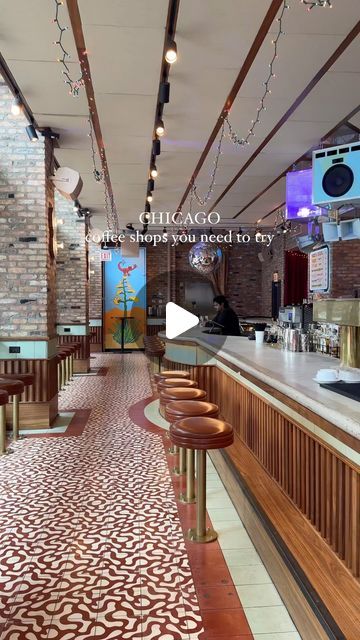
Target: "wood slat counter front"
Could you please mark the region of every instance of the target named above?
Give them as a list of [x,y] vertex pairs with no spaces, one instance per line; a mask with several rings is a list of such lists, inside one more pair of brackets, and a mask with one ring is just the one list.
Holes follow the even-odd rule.
[[[338,361],[316,354],[284,352],[266,345],[258,345],[244,338],[230,337],[226,339],[202,334],[196,330],[174,340],[166,341],[166,368],[186,368],[207,392],[209,400],[219,405],[222,416],[234,426],[236,437],[234,446],[223,452],[215,452],[212,457],[271,575],[294,618],[303,638],[343,638],[357,640],[360,636],[360,586],[358,581],[360,570],[360,404],[321,388],[313,380],[318,369],[338,366]],[[260,529],[267,531],[268,536],[260,535]]]

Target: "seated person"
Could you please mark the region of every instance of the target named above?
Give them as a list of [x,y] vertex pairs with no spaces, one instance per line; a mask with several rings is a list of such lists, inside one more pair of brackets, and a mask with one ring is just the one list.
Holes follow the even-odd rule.
[[230,306],[224,295],[218,295],[213,298],[214,307],[217,312],[213,320],[206,323],[207,326],[212,326],[213,322],[216,327],[220,327],[222,335],[235,336],[240,336],[240,330],[238,318],[234,310]]

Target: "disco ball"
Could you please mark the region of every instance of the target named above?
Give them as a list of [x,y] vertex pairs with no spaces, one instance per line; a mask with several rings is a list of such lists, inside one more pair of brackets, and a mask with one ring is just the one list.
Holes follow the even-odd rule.
[[209,274],[216,270],[219,266],[222,258],[222,252],[220,248],[210,243],[204,242],[199,242],[190,249],[189,254],[189,262],[192,268],[196,269],[200,274]]

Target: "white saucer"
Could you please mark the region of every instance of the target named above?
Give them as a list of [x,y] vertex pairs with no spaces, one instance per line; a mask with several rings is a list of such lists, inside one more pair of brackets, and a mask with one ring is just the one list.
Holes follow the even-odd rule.
[[341,381],[347,384],[349,384],[360,383],[360,378],[356,380],[343,380]]
[[339,382],[342,380],[338,379],[319,379],[316,377],[312,380],[319,384],[329,384]]

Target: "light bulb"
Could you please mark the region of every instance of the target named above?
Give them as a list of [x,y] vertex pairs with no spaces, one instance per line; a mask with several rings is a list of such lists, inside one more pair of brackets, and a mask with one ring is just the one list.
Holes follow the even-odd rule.
[[16,96],[11,106],[11,113],[16,116],[20,114],[23,108],[23,105],[19,96]]
[[151,169],[150,174],[152,178],[156,178],[158,176],[158,172],[156,166],[157,165],[152,165]]
[[168,44],[167,49],[165,55],[165,59],[169,64],[173,64],[177,59],[177,46],[175,42],[176,41],[170,41]]
[[160,137],[164,136],[165,132],[165,129],[163,120],[159,119],[156,126],[156,135]]
[[150,194],[148,194],[147,197],[147,202],[150,203],[152,202],[153,198],[154,197]]
[[64,220],[62,219],[57,219],[56,221],[56,225],[59,226],[64,224]]

